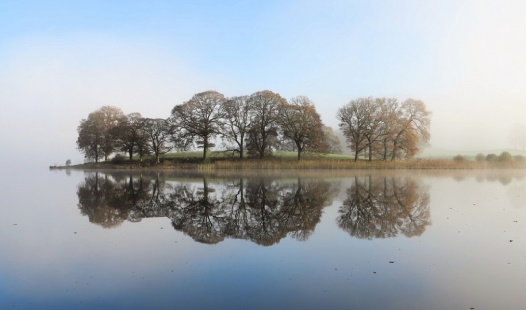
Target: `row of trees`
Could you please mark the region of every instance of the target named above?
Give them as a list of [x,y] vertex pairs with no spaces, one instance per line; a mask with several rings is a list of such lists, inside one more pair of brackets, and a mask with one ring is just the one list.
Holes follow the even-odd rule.
[[421,146],[427,144],[430,138],[430,113],[422,101],[409,99],[400,104],[397,99],[391,98],[359,98],[338,109],[337,117],[340,122],[339,126],[343,132],[351,149],[355,152],[355,160],[357,160],[360,153],[366,154],[369,160],[375,159],[390,160],[412,157],[420,150]]
[[[203,149],[203,159],[206,159],[208,150],[214,146],[219,136],[225,144],[225,149],[238,154],[241,159],[247,151],[250,156],[262,158],[271,154],[275,150],[297,151],[298,161],[304,153],[341,153],[341,145],[332,128],[324,125],[312,101],[304,96],[295,97],[288,101],[272,91],[264,90],[248,96],[239,96],[227,98],[215,91],[208,91],[196,94],[189,100],[174,107],[167,119],[157,119],[145,118],[138,113],[126,115],[117,107],[105,106],[89,114],[88,118],[82,120],[78,128],[77,146],[84,154],[87,159],[92,159],[96,162],[103,158],[107,160],[109,155],[117,151],[126,152],[131,159],[135,153],[142,160],[146,154],[153,154],[158,162],[161,155],[173,150],[185,150],[193,145]],[[399,106],[395,99],[386,99],[360,98],[341,108],[338,113],[341,128],[356,156],[365,150],[369,151],[369,158],[395,159],[414,155],[421,144],[429,139],[429,113],[421,101],[408,100]]]

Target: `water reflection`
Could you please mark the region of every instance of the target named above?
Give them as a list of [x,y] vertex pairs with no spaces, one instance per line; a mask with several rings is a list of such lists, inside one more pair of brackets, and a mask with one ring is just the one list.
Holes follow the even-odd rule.
[[87,215],[90,221],[106,228],[116,227],[126,220],[137,222],[143,218],[158,217],[168,217],[172,222],[173,228],[183,232],[199,242],[212,244],[220,242],[226,238],[246,239],[261,245],[273,245],[288,235],[299,240],[306,240],[312,233],[316,225],[320,220],[323,208],[331,204],[338,191],[337,187],[326,181],[305,181],[301,178],[286,181],[273,178],[241,178],[211,183],[205,175],[199,180],[168,181],[158,175],[151,176],[145,175],[124,177],[96,173],[85,177],[85,181],[78,186],[79,207],[83,215]]
[[[290,179],[263,177],[212,178],[200,175],[172,178],[157,174],[133,175],[94,173],[86,176],[77,191],[79,201],[78,206],[82,214],[88,216],[89,221],[106,228],[118,227],[123,221],[139,222],[144,218],[166,217],[170,219],[174,229],[182,232],[201,243],[214,244],[228,238],[249,240],[261,245],[273,245],[287,236],[300,240],[307,240],[320,221],[323,208],[332,204],[339,191],[339,184],[299,177]],[[354,237],[362,239],[387,238],[402,234],[408,237],[420,236],[430,223],[430,198],[426,188],[421,187],[416,180],[408,176],[359,175],[353,177],[351,185],[346,191],[346,196],[338,211],[337,223],[339,227]]]
[[380,177],[367,176],[363,177],[355,176],[351,187],[347,189],[347,197],[340,208],[337,222],[340,227],[354,237],[366,239],[396,237],[399,233],[409,237],[421,235],[430,223],[430,199],[429,194],[421,189],[416,181],[410,178]]

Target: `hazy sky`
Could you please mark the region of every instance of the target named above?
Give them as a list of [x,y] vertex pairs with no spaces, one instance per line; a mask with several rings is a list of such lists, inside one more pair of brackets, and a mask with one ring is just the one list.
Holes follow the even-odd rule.
[[482,150],[508,147],[510,129],[526,120],[526,1],[305,1],[94,1],[46,1],[0,0],[0,86],[2,163],[32,158],[38,164],[63,164],[66,159],[82,163],[83,157],[76,149],[77,127],[81,119],[103,105],[115,105],[127,113],[138,112],[147,117],[168,117],[173,106],[189,99],[193,94],[210,89],[219,91],[226,96],[243,95],[266,89],[279,93],[286,99],[302,94],[312,99],[326,124],[337,129],[336,113],[338,108],[355,98],[364,96],[395,97],[402,101],[410,97],[423,100],[432,112],[431,147],[458,150]]

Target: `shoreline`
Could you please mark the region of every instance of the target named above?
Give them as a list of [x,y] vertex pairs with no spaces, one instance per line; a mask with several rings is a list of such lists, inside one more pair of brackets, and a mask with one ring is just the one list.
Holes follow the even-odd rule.
[[110,161],[98,163],[86,163],[77,165],[63,166],[49,166],[49,170],[64,170],[68,169],[83,170],[182,170],[199,171],[222,170],[282,170],[286,169],[295,170],[373,170],[434,170],[438,169],[459,170],[488,169],[526,169],[526,161],[487,162],[467,161],[457,161],[445,159],[420,159],[408,161],[359,161],[332,159],[304,159],[299,161],[287,159],[245,159],[243,160],[218,160],[206,162],[186,162],[167,160],[160,164],[155,164],[150,161],[114,163]]

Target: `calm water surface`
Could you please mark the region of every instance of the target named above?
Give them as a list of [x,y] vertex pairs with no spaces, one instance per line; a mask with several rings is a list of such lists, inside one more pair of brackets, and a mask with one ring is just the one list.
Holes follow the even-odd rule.
[[302,172],[294,171],[197,174],[183,174],[142,172],[44,171],[8,175],[0,200],[0,309],[175,309],[462,309],[525,309],[526,303],[526,172],[507,170],[472,171]]

